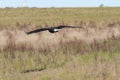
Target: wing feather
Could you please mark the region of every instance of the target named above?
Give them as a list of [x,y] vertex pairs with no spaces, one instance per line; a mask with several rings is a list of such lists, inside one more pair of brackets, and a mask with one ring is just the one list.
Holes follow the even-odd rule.
[[72,26],[59,26],[55,28],[58,28],[56,29],[68,28],[80,28],[82,27]]
[[39,32],[49,30],[49,28],[40,28],[42,29],[38,29],[27,32],[27,34],[30,34]]

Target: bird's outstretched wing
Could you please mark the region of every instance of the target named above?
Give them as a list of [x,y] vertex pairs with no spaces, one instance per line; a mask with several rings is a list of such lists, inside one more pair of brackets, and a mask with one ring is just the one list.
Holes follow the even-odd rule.
[[82,27],[73,26],[69,26],[59,25],[61,26],[47,28],[43,28],[34,30],[27,32],[26,33],[26,34],[30,34],[40,32],[48,30],[48,31],[52,33],[57,32],[59,31],[55,31],[56,29],[69,28],[80,28]]
[[40,28],[42,29],[37,29],[32,31],[26,32],[26,34],[30,34],[39,32],[49,30],[49,28]]
[[72,26],[59,26],[55,28],[58,28],[56,29],[68,28],[80,28],[82,27]]

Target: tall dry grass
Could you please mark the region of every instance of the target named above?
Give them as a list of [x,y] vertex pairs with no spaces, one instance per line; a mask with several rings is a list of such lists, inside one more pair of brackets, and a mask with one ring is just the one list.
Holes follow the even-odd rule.
[[[31,8],[19,8],[11,9],[13,8],[0,9],[0,80],[119,80],[120,78],[120,51],[120,18],[119,14],[120,12],[120,8],[113,8],[109,7],[107,8],[51,8],[47,9]],[[48,32],[44,32],[28,35],[24,32],[43,27],[48,27],[60,25],[59,24],[79,26],[83,28],[79,29],[64,29],[59,32],[55,34],[52,34]]]
[[[10,30],[11,29],[1,29],[0,34],[1,39],[0,40],[0,78],[4,80],[34,80],[34,79],[39,80],[67,80],[67,79],[71,80],[75,79],[88,80],[119,80],[120,76],[119,75],[119,69],[120,65],[119,65],[120,39],[120,27],[119,21],[108,22],[106,23],[100,22],[102,23],[98,23],[91,21],[87,22],[81,21],[81,22],[74,24],[83,28],[77,29],[66,29],[60,30],[60,32],[53,34],[52,34],[47,31],[28,35],[24,32],[29,31],[38,28],[38,25],[37,27],[28,25],[23,25],[26,27],[24,28],[14,28]],[[49,24],[45,24],[41,27],[49,27]],[[68,24],[63,23],[67,26]]]
[[[114,21],[110,23],[100,23],[98,24],[94,22],[91,21],[87,23],[83,22],[80,22],[80,24],[76,26],[79,26],[83,28],[77,29],[65,29],[61,30],[57,33],[56,34],[52,34],[47,31],[33,34],[29,35],[28,35],[24,32],[29,31],[37,28],[35,27],[30,29],[24,28],[26,29],[18,29],[8,30],[4,29],[0,31],[0,37],[1,35],[0,44],[0,51],[2,52],[6,51],[10,52],[19,51],[52,51],[56,50],[62,46],[71,45],[71,46],[77,44],[78,44],[78,49],[80,45],[81,47],[81,49],[79,49],[82,53],[82,47],[83,45],[87,45],[89,46],[94,45],[94,46],[89,48],[92,48],[90,49],[99,47],[98,48],[102,45],[103,50],[105,46],[106,48],[111,47],[113,47],[108,45],[113,45],[114,47],[114,44],[109,43],[109,44],[106,44],[112,40],[114,41],[115,40],[119,38],[120,34],[120,24],[116,21],[115,23]],[[46,24],[45,24],[46,26],[44,27],[50,27]],[[115,45],[119,45],[116,43]]]

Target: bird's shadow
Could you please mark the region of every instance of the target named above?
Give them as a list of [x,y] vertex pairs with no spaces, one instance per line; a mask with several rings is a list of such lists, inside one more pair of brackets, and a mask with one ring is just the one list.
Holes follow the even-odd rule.
[[21,73],[25,73],[36,72],[45,70],[47,68],[38,68],[34,69],[29,69],[21,72]]

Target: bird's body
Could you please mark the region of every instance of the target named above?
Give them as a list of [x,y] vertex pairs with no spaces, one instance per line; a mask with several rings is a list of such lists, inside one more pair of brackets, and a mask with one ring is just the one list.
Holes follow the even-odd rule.
[[54,33],[59,31],[60,29],[67,28],[80,28],[82,27],[69,26],[58,26],[56,27],[44,28],[38,29],[31,31],[27,32],[27,34],[30,34],[39,32],[48,30],[50,33]]
[[59,31],[59,29],[53,29],[55,28],[47,30],[51,33],[54,33]]

